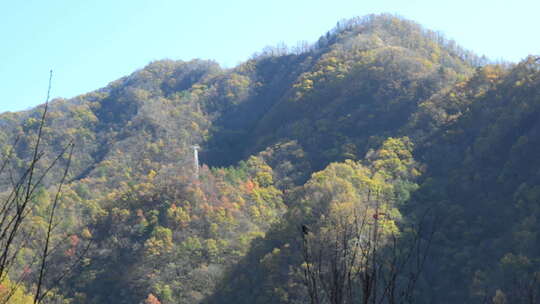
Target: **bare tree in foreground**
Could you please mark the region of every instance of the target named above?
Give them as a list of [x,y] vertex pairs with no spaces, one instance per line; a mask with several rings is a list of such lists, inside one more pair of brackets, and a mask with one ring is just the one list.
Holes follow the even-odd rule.
[[[59,248],[60,244],[53,244],[52,237],[54,230],[57,225],[55,216],[63,187],[67,178],[74,146],[73,142],[69,142],[53,159],[49,164],[44,164],[43,132],[48,112],[52,75],[51,70],[47,96],[40,119],[35,142],[33,143],[31,157],[24,169],[20,173],[10,170],[10,164],[15,158],[14,150],[20,139],[15,140],[13,147],[4,157],[0,164],[0,174],[9,176],[10,186],[5,197],[0,200],[0,282],[10,281],[9,290],[2,290],[0,297],[0,304],[11,303],[9,302],[28,276],[28,272],[16,273],[16,265],[17,259],[23,249],[30,245],[34,232],[27,223],[32,214],[32,210],[36,193],[39,188],[43,186],[44,178],[63,163],[62,175],[55,192],[53,200],[46,218],[46,231],[42,246],[34,256],[31,263],[27,266],[29,271],[34,268],[37,275],[35,284],[32,293],[33,303],[41,303],[49,295],[53,287],[59,283],[67,274],[73,266],[69,267],[53,278],[47,278],[49,284],[45,285],[47,274],[49,274],[51,254]],[[79,263],[82,256],[76,259],[75,263]]]
[[356,212],[331,218],[315,232],[303,225],[302,233],[303,239],[304,281],[308,291],[311,304],[349,304],[354,303],[371,304],[386,303],[390,304],[401,303],[412,303],[418,279],[426,260],[435,229],[424,231],[425,225],[424,219],[415,227],[411,227],[409,231],[400,233],[388,225],[389,221],[386,214],[364,210],[361,215]]

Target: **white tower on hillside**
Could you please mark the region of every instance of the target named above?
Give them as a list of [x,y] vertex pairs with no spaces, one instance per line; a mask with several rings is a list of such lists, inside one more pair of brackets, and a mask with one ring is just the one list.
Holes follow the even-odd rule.
[[199,164],[198,153],[198,149],[200,149],[201,148],[197,145],[193,145],[192,148],[193,148],[194,164],[194,175],[197,180],[199,176]]

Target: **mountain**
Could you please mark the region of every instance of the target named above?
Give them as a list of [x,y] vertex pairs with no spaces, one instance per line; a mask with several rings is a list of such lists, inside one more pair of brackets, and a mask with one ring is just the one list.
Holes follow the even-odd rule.
[[[17,293],[32,292],[39,272],[35,259],[39,255],[47,229],[46,223],[64,172],[56,167],[70,165],[56,212],[53,242],[57,245],[50,257],[45,286],[55,287],[50,296],[71,303],[308,303],[312,294],[305,275],[315,248],[319,248],[320,266],[332,240],[364,218],[370,226],[356,232],[356,239],[380,234],[380,254],[396,258],[416,254],[427,256],[418,274],[407,263],[395,277],[398,282],[411,282],[406,273],[416,273],[409,299],[416,303],[532,303],[540,300],[539,178],[540,164],[536,157],[540,149],[540,63],[532,56],[517,64],[493,64],[411,21],[390,15],[372,15],[341,22],[313,44],[289,50],[282,47],[270,48],[229,70],[211,61],[157,61],[98,90],[69,100],[57,99],[49,104],[43,129],[39,126],[44,106],[22,112],[0,114],[0,148],[7,162],[0,175],[0,198],[8,199],[15,179],[25,175],[39,133],[42,143],[36,170],[41,178],[32,199],[32,210],[23,228],[31,237],[16,239],[21,245],[9,276],[27,287]],[[366,283],[369,262],[349,284]],[[201,167],[194,171],[193,146],[200,146]],[[322,282],[332,280],[325,269],[319,271]],[[70,143],[75,145],[70,159],[63,154]],[[406,239],[425,251],[414,253]],[[321,304],[331,297],[322,287]],[[350,296],[356,300],[366,296],[366,290]]]

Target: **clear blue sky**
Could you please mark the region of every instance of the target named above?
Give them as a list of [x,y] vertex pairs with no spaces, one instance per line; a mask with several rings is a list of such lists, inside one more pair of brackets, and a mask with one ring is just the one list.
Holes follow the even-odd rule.
[[234,66],[265,46],[284,42],[291,46],[302,40],[312,42],[334,26],[340,19],[382,12],[394,13],[416,21],[430,29],[441,31],[464,47],[494,59],[518,61],[529,54],[540,54],[540,41],[538,37],[540,0],[470,0],[466,1],[402,0],[277,0],[265,1],[243,0],[152,0],[99,0],[85,1],[63,0],[24,0],[18,1],[0,0],[0,36],[3,42],[0,51],[0,112],[27,109],[43,102],[46,92],[49,69],[54,70],[52,95],[67,98],[97,89],[144,66],[151,61],[164,58],[188,60],[195,58],[213,59],[227,67]]

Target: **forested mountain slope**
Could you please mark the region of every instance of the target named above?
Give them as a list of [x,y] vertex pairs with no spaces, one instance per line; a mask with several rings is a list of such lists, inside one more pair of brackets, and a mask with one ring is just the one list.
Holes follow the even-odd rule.
[[[413,22],[389,15],[373,15],[341,22],[315,44],[291,50],[271,48],[230,70],[209,61],[157,61],[99,90],[68,100],[55,100],[50,104],[43,134],[43,155],[38,165],[42,173],[69,141],[76,145],[59,207],[54,239],[58,245],[46,284],[55,285],[55,277],[80,254],[85,255],[59,284],[54,294],[70,303],[306,303],[310,300],[304,279],[305,259],[301,225],[309,225],[312,235],[325,239],[361,214],[378,222],[378,213],[389,215],[381,223],[385,247],[393,236],[406,239],[420,219],[427,218],[431,232],[419,236],[431,250],[412,296],[415,303],[483,303],[505,299],[511,303],[530,303],[531,296],[539,302],[540,224],[540,163],[536,156],[540,151],[540,64],[533,56],[516,65],[494,65]],[[24,174],[38,130],[43,106],[28,111],[0,114],[0,149],[10,162],[0,178],[0,189],[6,196],[14,176]],[[25,230],[37,232],[21,252],[9,279],[22,279],[30,292],[36,277],[34,258],[38,253],[46,226],[44,221],[62,172],[53,170],[45,175]],[[201,172],[194,173],[193,145],[201,146]]]
[[[449,124],[439,136],[424,145],[426,150],[421,152],[423,159],[428,168],[429,176],[417,193],[415,204],[433,204],[442,219],[441,230],[428,273],[435,274],[430,276],[431,282],[440,282],[439,290],[453,290],[445,296],[451,295],[455,302],[465,298],[464,291],[468,290],[469,296],[480,302],[483,297],[493,295],[496,289],[501,289],[512,303],[525,303],[527,298],[538,294],[539,246],[538,231],[539,191],[538,185],[540,169],[537,157],[540,147],[539,138],[540,118],[540,66],[537,59],[531,57],[506,72],[490,71],[485,79],[485,88],[469,93],[460,117]],[[440,295],[434,290],[433,301],[442,302]]]

